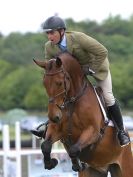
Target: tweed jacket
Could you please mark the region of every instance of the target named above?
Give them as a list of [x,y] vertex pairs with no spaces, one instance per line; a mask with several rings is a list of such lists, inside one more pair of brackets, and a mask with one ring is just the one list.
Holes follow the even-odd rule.
[[[74,31],[69,31],[71,32],[65,32],[67,43],[67,51],[73,55],[77,59],[81,66],[88,65],[90,69],[91,69],[96,73],[93,75],[96,79],[100,80],[104,80],[106,77],[108,73],[109,69],[108,52],[106,48],[96,40],[93,38],[83,33]],[[56,55],[61,52],[60,48],[56,45],[52,44],[51,40],[45,43],[45,59],[47,60],[52,58]]]

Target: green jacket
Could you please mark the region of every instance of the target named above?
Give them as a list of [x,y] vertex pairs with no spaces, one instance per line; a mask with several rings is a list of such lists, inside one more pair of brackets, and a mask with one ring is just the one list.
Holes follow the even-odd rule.
[[[89,65],[90,69],[91,69],[94,71],[95,71],[94,77],[99,80],[104,80],[106,77],[109,70],[108,52],[106,48],[101,44],[97,41],[91,37],[85,34],[84,33],[71,31],[72,32],[66,32],[67,48],[68,52],[70,53],[77,58],[78,62],[82,65],[81,66],[85,65]],[[45,59],[50,59],[52,58],[60,52],[61,52],[58,46],[51,43],[51,41],[48,41],[45,45]]]

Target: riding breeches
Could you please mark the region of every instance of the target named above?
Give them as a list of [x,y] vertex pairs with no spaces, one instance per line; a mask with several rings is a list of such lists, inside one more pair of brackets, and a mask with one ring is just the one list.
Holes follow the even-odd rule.
[[102,80],[96,80],[97,82],[97,86],[98,84],[99,88],[100,86],[103,92],[103,96],[105,100],[106,106],[108,106],[106,107],[111,106],[115,104],[115,100],[112,90],[112,80],[110,71],[109,71],[107,76],[104,80],[100,81]]

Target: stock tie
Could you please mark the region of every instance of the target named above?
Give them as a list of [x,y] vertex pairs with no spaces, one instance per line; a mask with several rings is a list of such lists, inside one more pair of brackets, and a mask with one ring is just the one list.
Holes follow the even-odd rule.
[[65,46],[63,46],[60,44],[58,45],[62,52],[63,52],[67,51],[67,47]]

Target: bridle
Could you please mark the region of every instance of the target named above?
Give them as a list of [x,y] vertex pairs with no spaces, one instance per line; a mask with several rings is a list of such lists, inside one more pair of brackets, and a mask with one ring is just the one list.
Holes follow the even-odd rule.
[[[88,85],[86,81],[84,82],[83,86],[77,94],[78,95],[74,96],[68,97],[68,92],[70,89],[70,74],[69,76],[68,72],[66,72],[63,66],[64,65],[62,65],[60,70],[59,70],[55,72],[46,72],[45,75],[48,76],[52,76],[56,75],[60,73],[63,73],[64,75],[64,90],[56,94],[52,97],[49,98],[49,103],[53,103],[61,110],[62,110],[68,107],[69,104],[72,103],[76,102],[84,93],[85,90],[87,86]],[[64,93],[64,96],[63,103],[60,105],[59,106],[56,102],[56,98],[57,98],[61,95],[63,95]],[[68,86],[67,81],[69,81],[69,85]]]
[[[49,104],[54,103],[62,112],[65,108],[66,109],[68,121],[68,138],[66,138],[66,140],[61,139],[61,141],[65,144],[70,144],[68,145],[72,144],[72,124],[73,126],[72,119],[72,114],[73,114],[76,101],[84,94],[86,89],[88,86],[88,84],[86,80],[84,78],[84,82],[82,87],[75,96],[68,96],[68,91],[70,90],[71,84],[71,78],[68,72],[64,70],[63,64],[60,69],[61,70],[59,70],[55,72],[46,72],[45,75],[48,76],[52,76],[56,75],[60,73],[63,73],[64,75],[64,90],[56,94],[52,97],[49,98]],[[63,95],[64,93],[64,98],[62,104],[60,105],[59,106],[56,102],[56,98],[57,98],[61,95]],[[59,123],[60,119],[56,120],[50,120],[53,121],[55,123]],[[66,81],[69,81],[69,85],[67,84],[68,82]]]
[[[72,114],[73,114],[76,101],[85,94],[85,90],[86,91],[88,87],[88,83],[86,79],[83,78],[83,85],[76,95],[74,96],[68,96],[68,92],[70,89],[71,79],[69,73],[65,71],[65,70],[62,64],[61,69],[55,72],[46,72],[45,75],[48,76],[52,76],[56,75],[60,73],[63,73],[64,75],[64,90],[56,94],[52,97],[49,98],[49,104],[54,103],[62,112],[65,109],[67,109],[68,127],[68,137],[65,139],[62,138],[61,141],[67,146],[69,146],[73,144],[72,139],[72,127],[73,123],[72,118]],[[99,141],[100,141],[104,134],[106,128],[108,124],[108,122],[104,122],[104,126],[100,129],[100,132],[98,140],[94,146],[94,148]],[[63,103],[60,105],[59,106],[56,102],[56,97],[57,99],[60,95],[64,95]],[[60,119],[58,120],[50,120],[53,121],[54,123],[58,123],[60,120]],[[69,86],[67,85],[66,81],[69,81]]]
[[[57,107],[61,110],[63,110],[65,108],[64,104],[65,106],[65,101],[67,98],[67,94],[70,88],[70,76],[69,75],[65,70],[63,66],[64,65],[62,65],[60,70],[59,70],[55,72],[46,72],[45,75],[48,76],[52,76],[56,75],[60,73],[63,73],[64,75],[64,90],[56,94],[52,97],[49,98],[49,103],[55,103]],[[60,96],[61,95],[63,95],[64,93],[64,96],[63,103],[60,105],[59,106],[56,102],[56,98]],[[67,80],[69,81],[69,85],[66,84]]]

